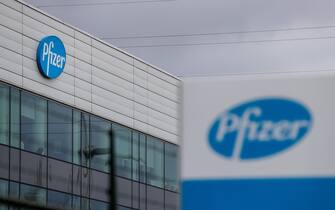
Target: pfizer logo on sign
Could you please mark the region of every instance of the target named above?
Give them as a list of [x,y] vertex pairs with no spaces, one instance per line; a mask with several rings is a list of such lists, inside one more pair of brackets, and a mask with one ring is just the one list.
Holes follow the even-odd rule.
[[312,126],[312,118],[310,113],[304,105],[290,99],[282,98],[263,98],[245,103],[232,107],[220,115],[214,121],[209,130],[208,137],[211,148],[221,155],[228,158],[244,160],[257,159],[277,154],[282,151],[289,149],[292,146],[302,141]]
[[39,43],[39,45],[37,51],[37,63],[39,70],[42,74],[43,76],[47,78],[54,79],[58,77],[62,72],[64,69],[66,61],[66,55],[65,48],[62,42],[58,37],[54,36],[50,36],[43,38]]

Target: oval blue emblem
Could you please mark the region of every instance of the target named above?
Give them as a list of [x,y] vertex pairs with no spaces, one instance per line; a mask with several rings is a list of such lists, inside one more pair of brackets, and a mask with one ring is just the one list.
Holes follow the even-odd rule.
[[297,101],[285,98],[263,98],[243,103],[231,108],[215,119],[209,130],[208,139],[211,148],[218,153],[228,158],[247,160],[261,158],[276,154],[291,147],[301,141],[311,128],[312,124],[312,116],[306,107]]
[[50,79],[54,79],[58,77],[63,71],[65,66],[66,60],[66,53],[64,45],[60,39],[58,37],[54,36],[48,36],[44,38],[43,38],[39,43],[36,56],[37,63],[39,71],[40,71],[43,76]]

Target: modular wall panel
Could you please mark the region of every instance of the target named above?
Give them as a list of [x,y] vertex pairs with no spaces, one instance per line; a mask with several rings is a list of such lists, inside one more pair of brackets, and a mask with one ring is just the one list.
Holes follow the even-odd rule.
[[9,7],[2,4],[0,4],[0,17],[2,21],[1,20],[1,25],[6,26],[6,27],[16,31],[18,32],[22,32],[22,13],[19,12]]
[[180,81],[167,74],[164,73],[150,66],[148,66],[147,71],[148,73],[164,80],[165,81],[166,81],[178,87],[180,86]]
[[0,46],[0,67],[7,70],[17,74],[20,75],[22,75],[22,57],[21,55]]
[[145,122],[144,122],[134,119],[134,126],[133,128],[142,132],[147,133],[148,133],[148,124]]
[[11,50],[16,52],[17,53],[21,54],[22,52],[22,36],[21,34],[6,27],[0,25],[0,46]]
[[33,60],[24,57],[23,60],[23,76],[32,80],[34,80],[45,85],[49,86],[68,94],[73,95],[74,95],[74,77],[70,75],[64,73],[56,80],[47,80],[40,74],[36,64]]
[[[75,107],[92,113],[113,121],[171,142],[177,143],[179,115],[178,117],[179,97],[179,80],[147,64],[142,61],[68,25],[64,24],[60,21],[44,14],[30,6],[14,0],[1,0],[0,5],[0,80],[4,81]],[[66,65],[62,74],[56,79],[46,79],[39,72],[36,62],[36,52],[40,39],[50,35],[56,35],[62,40],[66,49]]]
[[75,97],[74,100],[75,107],[76,107],[85,111],[90,112],[92,111],[92,106],[91,102],[84,100],[78,97]]
[[16,11],[21,11],[22,13],[22,9],[23,5],[19,2],[11,0],[2,0],[1,3],[2,4],[3,4],[7,6],[12,8],[13,9],[18,10]]
[[[21,87],[22,87],[22,76],[9,71],[4,69],[0,67],[0,70],[1,80],[15,85]],[[0,59],[0,63],[2,63],[1,58]]]
[[79,31],[75,31],[75,38],[91,46],[92,44],[91,38],[88,36]]

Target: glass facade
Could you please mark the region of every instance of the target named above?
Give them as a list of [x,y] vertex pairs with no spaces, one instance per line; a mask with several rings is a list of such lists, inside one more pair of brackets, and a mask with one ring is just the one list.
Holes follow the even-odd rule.
[[[100,210],[107,209],[110,201],[109,188],[109,174],[115,175],[116,195],[117,209],[142,210],[171,210],[178,209],[179,190],[178,185],[178,146],[121,125],[28,92],[5,84],[0,84],[0,196],[15,198],[51,207],[71,209],[96,209]],[[114,170],[109,168],[110,158],[109,150],[112,144],[113,138],[114,152]],[[0,209],[8,209],[5,205],[0,205]]]

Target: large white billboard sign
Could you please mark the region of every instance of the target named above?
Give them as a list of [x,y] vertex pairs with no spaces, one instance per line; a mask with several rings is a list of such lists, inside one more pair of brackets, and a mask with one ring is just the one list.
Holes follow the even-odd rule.
[[229,210],[252,209],[263,210],[283,209],[287,210],[294,209],[335,209],[335,72],[316,72],[308,73],[265,74],[215,77],[195,77],[183,79],[183,111],[182,158],[182,205],[184,210],[225,209]]

